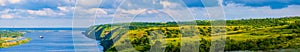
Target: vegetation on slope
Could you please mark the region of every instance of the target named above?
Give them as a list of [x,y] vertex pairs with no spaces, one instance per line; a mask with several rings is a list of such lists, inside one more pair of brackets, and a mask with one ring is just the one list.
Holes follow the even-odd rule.
[[[145,51],[149,51],[155,44],[159,43],[166,44],[166,46],[162,46],[166,52],[179,52],[181,47],[187,45],[195,45],[194,43],[180,44],[183,39],[184,38],[190,41],[199,41],[199,52],[207,52],[210,50],[212,37],[211,36],[212,26],[210,26],[211,21],[203,20],[197,20],[197,27],[189,28],[181,26],[178,26],[176,22],[158,23],[136,22],[132,23],[128,26],[120,26],[123,24],[107,24],[95,26],[91,27],[86,34],[89,37],[98,37],[97,39],[102,41],[101,43],[104,47],[105,51],[126,51],[135,50],[143,52]],[[291,49],[300,48],[299,39],[300,41],[300,17],[286,17],[282,18],[275,18],[257,19],[253,19],[231,20],[226,20],[226,36],[225,51],[251,50],[252,51],[263,50],[265,51],[277,49]],[[115,47],[121,46],[125,46],[124,42],[129,42],[134,48],[127,48],[121,50]],[[198,31],[188,32],[184,32],[180,29],[196,29]],[[157,36],[163,37],[163,39],[158,39]],[[187,21],[182,23],[188,23]],[[159,40],[152,40],[157,39]],[[122,23],[125,24],[127,23]]]
[[13,46],[15,46],[23,44],[28,42],[31,40],[28,38],[24,38],[23,35],[24,37],[24,33],[18,32],[14,32],[4,31],[0,31],[0,48],[7,48]]

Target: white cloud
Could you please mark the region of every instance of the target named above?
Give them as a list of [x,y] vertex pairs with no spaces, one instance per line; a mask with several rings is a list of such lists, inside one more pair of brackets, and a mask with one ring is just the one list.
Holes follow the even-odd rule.
[[0,6],[6,6],[8,4],[16,4],[21,2],[21,0],[0,0]]
[[[95,15],[107,15],[108,13],[108,12],[101,8],[88,8],[76,7],[75,10],[76,13],[74,14],[77,15],[88,16]],[[96,13],[97,11],[97,14]]]
[[90,8],[92,9],[88,9],[87,13],[88,11],[88,13],[93,12],[91,13],[96,12],[101,15],[107,15],[108,13],[104,10],[100,8]]
[[146,9],[142,9],[132,10],[126,10],[120,9],[120,12],[127,14],[138,14],[142,12],[146,11]]
[[71,11],[67,12],[60,11],[56,11],[48,8],[45,8],[41,10],[36,10],[20,9],[8,9],[0,10],[0,14],[1,18],[6,18],[21,19],[27,19],[42,18],[57,18],[70,17],[69,15],[73,14],[72,13]]
[[62,0],[64,3],[69,4],[75,4],[76,2],[76,0]]
[[206,9],[198,7],[192,7],[194,8],[189,8],[190,12],[191,10],[191,15],[195,16],[196,19],[209,19],[209,15],[206,10]]
[[160,2],[160,4],[162,4],[164,8],[165,8],[172,5],[172,3],[164,1]]
[[174,3],[167,1],[161,1],[160,4],[165,8],[174,8],[180,6],[178,3]]
[[7,13],[11,11],[11,9],[6,9],[2,11],[0,11],[0,15],[2,13]]
[[224,6],[224,9],[226,17],[230,19],[234,19],[249,18],[262,18],[277,17],[292,16],[300,16],[299,10],[300,8],[300,6],[296,5],[291,5],[286,8],[278,9],[271,9],[271,8],[267,6],[263,7],[252,7],[242,6],[233,4],[229,4],[231,5]]
[[149,10],[151,11],[147,11],[147,13],[159,13],[161,11],[155,10]]
[[[107,9],[99,8],[100,7],[103,0],[77,0],[77,5],[73,8],[70,10],[76,9],[74,10],[75,14],[74,12],[75,17],[79,16],[85,18],[89,18],[100,17],[98,16],[102,17],[106,17],[111,16],[110,13],[115,13],[113,12],[112,11]],[[58,8],[63,11],[65,9],[62,7]],[[113,4],[112,2],[111,4]]]
[[6,4],[5,5],[6,0],[0,0],[0,6],[5,6]]
[[[271,8],[267,6],[263,7],[252,7],[244,6],[236,4],[229,4],[225,6],[224,7],[224,12],[226,19],[240,19],[257,18],[271,18],[278,17],[295,16],[300,16],[300,10],[299,12],[300,6],[298,5],[291,5],[286,8],[278,9],[271,9]],[[205,8],[198,8],[192,7],[194,8],[189,8],[190,11],[191,9],[192,15],[193,15],[198,19],[202,20],[205,19],[210,19],[209,16],[210,15],[217,15],[215,14],[208,14]],[[223,11],[218,11],[221,12]],[[221,15],[223,15],[222,13]]]
[[14,18],[14,16],[10,14],[2,14],[0,17],[0,18],[9,19]]
[[67,9],[67,7],[57,7],[59,10],[64,11],[69,11],[71,9]]
[[99,7],[101,2],[103,1],[101,0],[77,0],[78,3],[76,7],[90,8],[94,8]]
[[15,4],[21,2],[21,0],[9,0],[7,1],[13,4]]
[[37,15],[48,15],[46,11],[36,11],[32,10],[28,10],[26,11],[30,14]]
[[16,18],[18,17],[13,14],[8,12],[14,11],[11,9],[6,9],[2,11],[0,11],[0,18],[7,19]]
[[42,10],[27,10],[27,13],[34,15],[45,16],[54,16],[61,15],[65,15],[65,14],[53,11],[52,9],[46,8]]

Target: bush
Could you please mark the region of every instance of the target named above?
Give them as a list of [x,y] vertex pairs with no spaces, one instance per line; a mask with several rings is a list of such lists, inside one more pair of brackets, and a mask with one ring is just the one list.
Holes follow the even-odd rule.
[[259,32],[254,32],[249,35],[252,35],[258,36],[267,35],[267,33]]

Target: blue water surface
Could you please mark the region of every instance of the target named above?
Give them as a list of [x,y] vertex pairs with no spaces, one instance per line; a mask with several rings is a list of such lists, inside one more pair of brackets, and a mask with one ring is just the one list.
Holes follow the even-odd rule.
[[[95,40],[91,39],[88,38],[81,34],[82,31],[73,31],[73,33],[72,34],[72,30],[64,30],[62,31],[48,31],[50,32],[44,31],[36,31],[28,33],[25,34],[25,37],[30,38],[31,38],[31,41],[25,44],[20,45],[7,48],[0,48],[0,52],[102,52],[103,48],[98,44],[99,42]],[[45,38],[40,38],[40,36],[42,36]]]

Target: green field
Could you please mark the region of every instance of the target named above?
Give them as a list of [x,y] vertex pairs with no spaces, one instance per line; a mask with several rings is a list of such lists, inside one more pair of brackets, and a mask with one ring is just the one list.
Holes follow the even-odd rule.
[[[254,19],[228,20],[226,20],[226,25],[222,26],[211,26],[212,21],[204,20],[200,20],[192,21],[197,23],[196,26],[188,25],[188,24],[193,22],[179,22],[182,23],[186,23],[187,25],[179,25],[175,22],[160,23],[158,22],[136,22],[130,23],[110,24],[98,25],[90,27],[86,32],[86,36],[94,39],[101,40],[101,45],[104,46],[105,51],[139,51],[141,52],[150,51],[152,47],[163,47],[165,51],[163,52],[180,52],[180,49],[184,50],[182,46],[192,45],[196,45],[200,48],[195,50],[202,52],[209,52],[211,47],[212,40],[217,39],[223,39],[221,38],[217,38],[211,34],[217,34],[216,32],[220,33],[224,32],[225,38],[223,36],[225,46],[224,51],[243,51],[247,50],[252,51],[268,51],[278,49],[295,49],[300,48],[300,17],[283,17],[281,18],[276,18]],[[213,31],[218,29],[224,30],[226,31]],[[163,44],[162,46],[157,46],[158,43]],[[195,42],[200,42],[197,44],[193,43]],[[187,47],[186,49],[190,50]],[[125,46],[132,46],[128,47]]]

